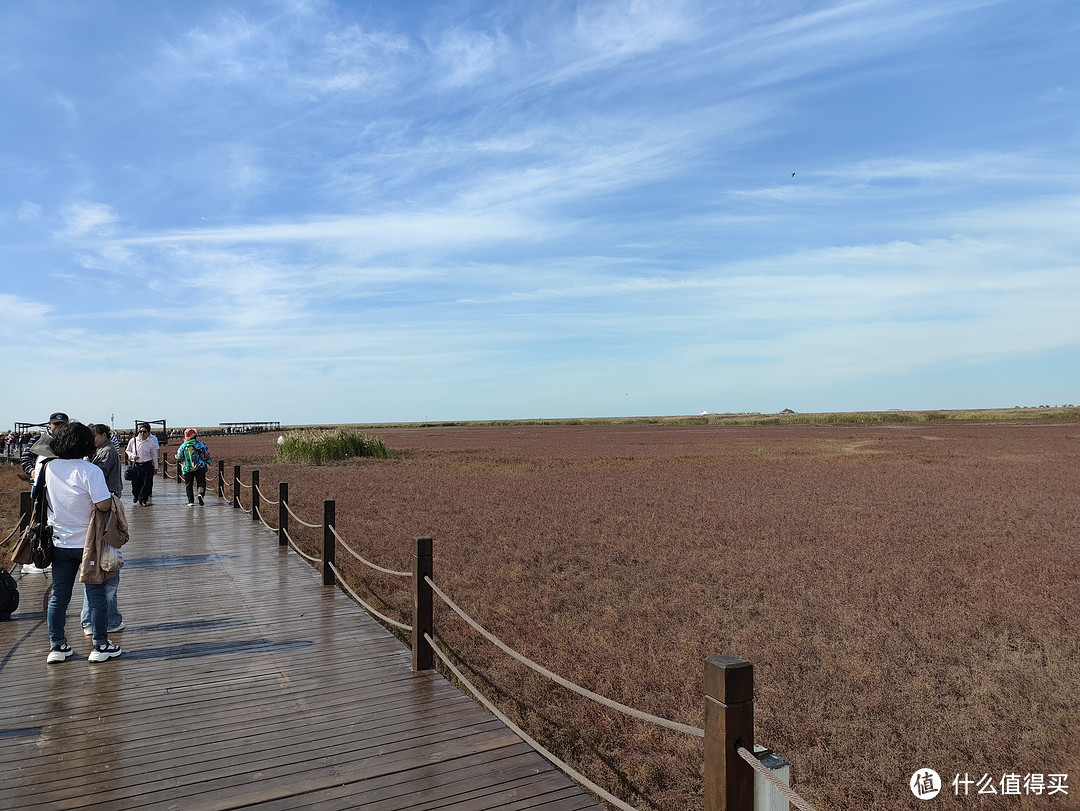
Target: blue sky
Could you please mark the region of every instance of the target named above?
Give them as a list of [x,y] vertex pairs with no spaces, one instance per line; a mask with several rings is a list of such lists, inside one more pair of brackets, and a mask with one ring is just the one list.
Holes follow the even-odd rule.
[[3,375],[0,423],[43,420],[56,408],[86,421],[166,418],[173,425],[255,420],[309,423],[794,411],[1005,407],[1080,402],[1080,5],[1072,0],[858,0],[854,2],[641,0],[559,2],[134,2],[14,0],[0,4],[0,302]]

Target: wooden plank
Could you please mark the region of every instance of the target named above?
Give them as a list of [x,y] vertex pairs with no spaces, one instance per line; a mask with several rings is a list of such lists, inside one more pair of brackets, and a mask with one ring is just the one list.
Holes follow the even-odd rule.
[[6,808],[181,808],[214,811],[244,807],[426,809],[544,808],[553,811],[599,809],[598,803],[436,672],[412,673],[409,650],[338,590],[321,586],[319,572],[277,544],[275,534],[214,498],[203,508],[186,508],[180,487],[158,481],[152,507],[128,509],[133,533],[118,595],[127,627],[113,638],[126,649],[121,658],[97,665],[84,661],[92,645],[78,627],[79,596],[69,606],[68,639],[79,655],[60,665],[45,665],[49,637],[40,605],[46,579],[25,578],[21,611],[0,626],[0,772]]

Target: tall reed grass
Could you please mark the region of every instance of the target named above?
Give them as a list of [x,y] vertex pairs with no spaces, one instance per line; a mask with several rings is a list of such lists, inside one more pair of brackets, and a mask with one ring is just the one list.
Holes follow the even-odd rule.
[[381,439],[365,435],[351,429],[343,428],[336,430],[306,430],[290,432],[282,436],[279,440],[276,453],[277,460],[282,462],[317,465],[359,457],[389,458],[392,453]]

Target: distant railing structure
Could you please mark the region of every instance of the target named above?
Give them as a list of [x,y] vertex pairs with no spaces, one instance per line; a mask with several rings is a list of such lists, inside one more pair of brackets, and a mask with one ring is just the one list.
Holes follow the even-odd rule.
[[[339,586],[372,616],[411,637],[413,671],[434,670],[436,658],[485,707],[550,762],[605,801],[623,811],[637,811],[554,755],[506,716],[470,682],[436,641],[434,629],[434,597],[438,598],[479,635],[519,663],[576,694],[631,718],[704,740],[704,811],[753,811],[756,791],[768,794],[768,809],[782,809],[784,801],[803,811],[815,810],[786,784],[762,761],[770,758],[784,764],[778,770],[788,778],[787,763],[754,744],[753,664],[734,655],[711,656],[704,661],[705,729],[646,713],[598,694],[569,681],[511,648],[469,616],[433,579],[433,540],[429,537],[414,538],[412,571],[399,571],[370,562],[351,547],[336,529],[336,500],[324,499],[321,523],[306,522],[289,507],[289,483],[278,482],[278,499],[269,499],[261,490],[259,470],[252,470],[248,485],[241,480],[241,465],[235,465],[227,478],[225,461],[218,461],[216,476],[208,470],[208,484],[215,477],[217,496],[278,535],[278,545],[289,547],[322,572],[323,586]],[[338,545],[359,562],[377,572],[412,581],[412,624],[399,621],[378,611],[352,589],[336,563]],[[292,521],[305,528],[322,530],[321,555],[308,555],[288,532]],[[277,507],[277,527],[270,525],[263,516],[264,505]],[[162,465],[162,477],[170,478],[168,462]],[[175,477],[178,483],[184,479],[177,461]],[[241,501],[242,492],[249,492],[247,508]]]

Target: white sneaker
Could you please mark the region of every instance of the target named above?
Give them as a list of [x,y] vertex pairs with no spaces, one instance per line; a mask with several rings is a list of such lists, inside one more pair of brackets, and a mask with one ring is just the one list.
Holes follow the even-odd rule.
[[48,655],[47,660],[48,664],[63,662],[75,653],[65,642],[64,644],[53,646]]
[[95,645],[94,650],[88,655],[88,662],[102,662],[114,657],[120,656],[123,653],[120,647],[108,641],[105,645]]

